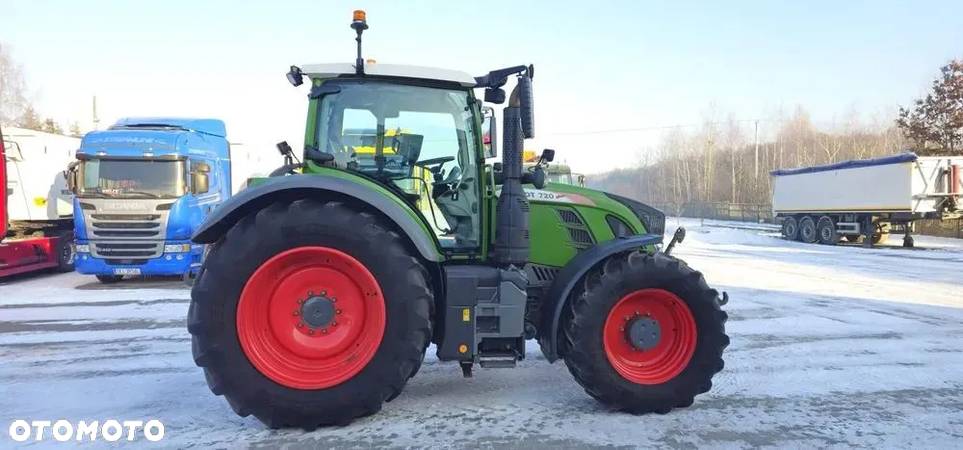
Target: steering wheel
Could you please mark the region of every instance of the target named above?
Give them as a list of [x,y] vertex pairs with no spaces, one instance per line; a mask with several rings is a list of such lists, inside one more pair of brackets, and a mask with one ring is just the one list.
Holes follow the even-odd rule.
[[[456,158],[452,156],[447,156],[443,157],[440,157],[417,161],[415,164],[420,166],[424,166],[434,173],[437,173],[445,163],[453,161]],[[439,165],[435,169],[428,166]]]

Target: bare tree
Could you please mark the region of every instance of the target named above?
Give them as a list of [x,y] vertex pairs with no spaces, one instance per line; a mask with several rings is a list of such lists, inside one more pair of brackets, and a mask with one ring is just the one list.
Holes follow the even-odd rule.
[[26,94],[26,85],[24,79],[22,67],[14,62],[10,54],[6,45],[0,42],[0,122],[12,123],[22,116],[28,105]]

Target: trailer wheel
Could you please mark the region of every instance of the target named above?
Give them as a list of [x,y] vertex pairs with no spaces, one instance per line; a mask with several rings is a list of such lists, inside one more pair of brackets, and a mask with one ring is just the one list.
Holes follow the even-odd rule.
[[785,218],[782,224],[782,234],[786,240],[797,240],[799,231],[798,224],[796,218],[791,216]]
[[434,302],[427,270],[400,236],[382,219],[360,207],[337,201],[300,200],[275,203],[239,221],[210,251],[193,288],[188,317],[195,363],[203,368],[210,390],[216,395],[222,395],[239,416],[253,415],[271,428],[300,427],[309,430],[322,425],[346,425],[354,419],[378,412],[384,403],[398,395],[422,359],[432,332],[430,311]]
[[75,247],[72,234],[69,233],[59,236],[56,249],[58,260],[57,272],[69,272],[74,270],[75,260],[76,256],[75,251]]
[[817,240],[817,233],[815,223],[811,216],[804,216],[799,222],[799,226],[798,239],[803,242],[808,243],[815,243]]
[[582,290],[573,295],[564,325],[564,335],[569,345],[564,357],[567,368],[589,395],[611,408],[636,414],[653,412],[666,413],[674,408],[691,406],[696,396],[711,389],[711,378],[724,367],[722,355],[730,341],[725,332],[726,312],[721,310],[717,291],[708,287],[702,275],[674,257],[637,251],[610,256],[602,266],[586,276]]
[[840,237],[836,230],[835,224],[829,216],[821,216],[817,224],[817,230],[819,242],[826,245],[835,245],[839,242]]

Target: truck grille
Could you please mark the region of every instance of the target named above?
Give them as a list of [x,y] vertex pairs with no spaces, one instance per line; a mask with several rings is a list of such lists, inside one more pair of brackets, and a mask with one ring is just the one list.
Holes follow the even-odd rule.
[[148,238],[161,236],[161,216],[150,214],[92,214],[92,232],[94,237],[113,238]]

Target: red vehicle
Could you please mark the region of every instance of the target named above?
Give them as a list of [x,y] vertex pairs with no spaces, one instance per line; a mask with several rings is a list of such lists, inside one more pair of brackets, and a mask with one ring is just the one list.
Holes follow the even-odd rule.
[[46,223],[20,223],[8,224],[8,197],[11,193],[8,182],[6,144],[3,138],[2,129],[0,129],[0,162],[0,186],[4,195],[0,195],[0,277],[3,277],[38,270],[55,268],[60,271],[73,271],[74,252],[72,246],[72,234],[70,229],[64,229],[63,225]]

